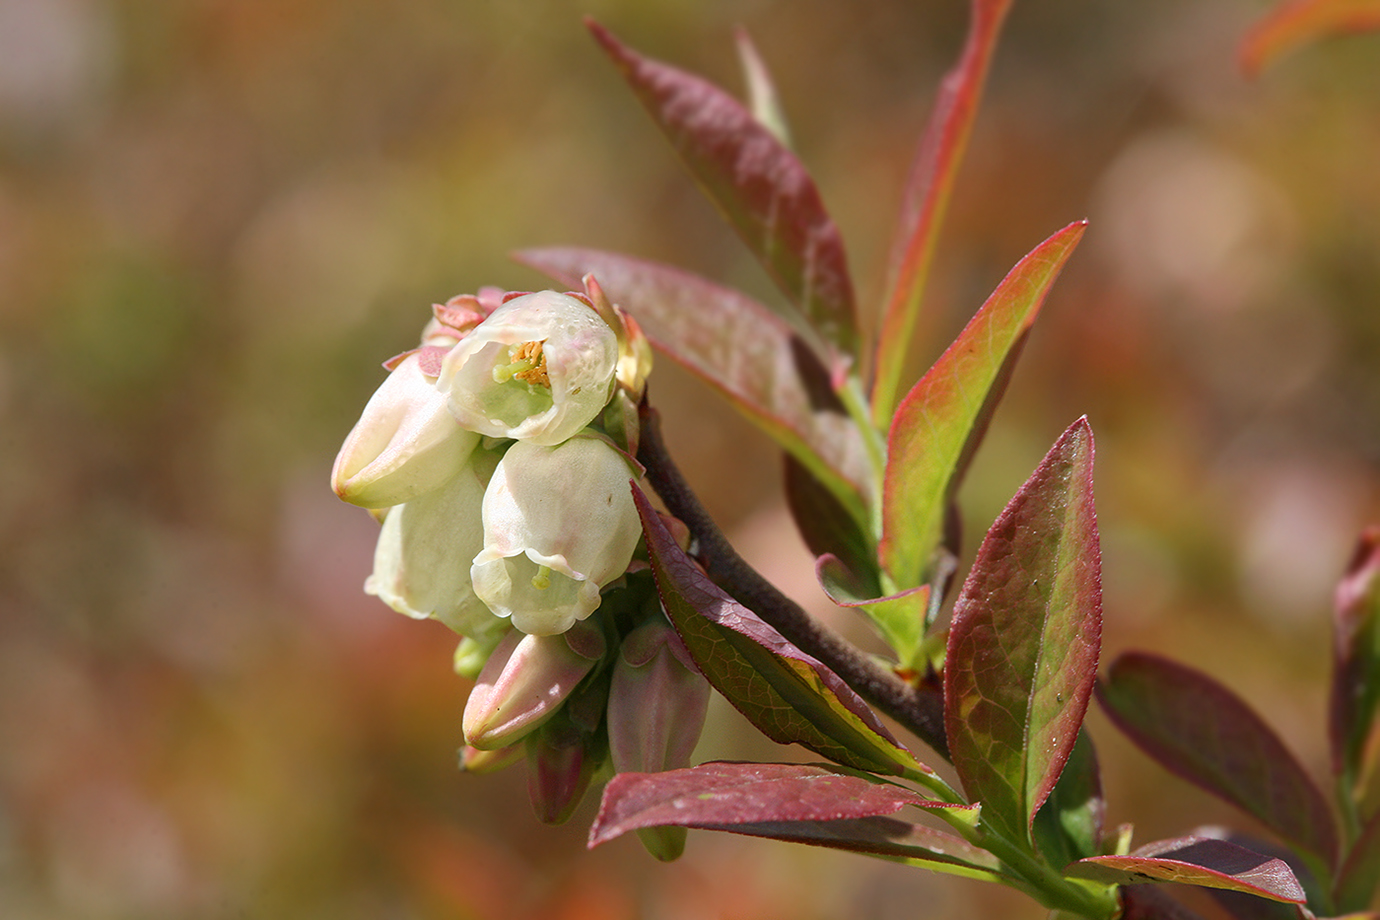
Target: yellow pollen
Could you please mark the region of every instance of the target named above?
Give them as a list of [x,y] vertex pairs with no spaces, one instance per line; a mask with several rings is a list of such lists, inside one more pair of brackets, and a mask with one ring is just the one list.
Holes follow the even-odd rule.
[[551,385],[549,379],[542,341],[529,341],[516,346],[509,352],[514,365],[523,364],[523,368],[514,370],[513,377],[529,384],[550,389]]

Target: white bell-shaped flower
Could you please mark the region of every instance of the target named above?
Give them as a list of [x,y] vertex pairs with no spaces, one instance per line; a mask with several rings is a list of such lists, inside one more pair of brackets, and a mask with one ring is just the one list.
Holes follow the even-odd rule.
[[572,437],[597,417],[610,399],[619,358],[616,335],[592,307],[568,295],[545,291],[517,297],[500,307],[456,344],[444,358],[436,387],[447,395],[450,412],[465,427],[488,436],[525,440],[551,447]]
[[461,634],[485,641],[507,627],[474,593],[470,577],[471,560],[485,545],[481,511],[486,484],[495,462],[488,451],[475,450],[468,463],[443,486],[387,511],[376,548],[373,572],[365,582],[365,592],[377,596],[395,610],[416,619],[435,618]]
[[635,476],[622,454],[597,438],[575,438],[552,448],[521,440],[510,447],[495,471],[483,498],[484,545],[471,568],[474,591],[497,616],[510,617],[515,628],[532,635],[560,634],[600,606],[600,589],[625,572],[642,531],[628,484]]
[[422,370],[418,352],[404,358],[373,394],[337,456],[332,473],[332,487],[341,499],[366,508],[383,508],[408,502],[441,486],[457,473],[477,444],[480,436],[462,427],[447,409],[446,396]]

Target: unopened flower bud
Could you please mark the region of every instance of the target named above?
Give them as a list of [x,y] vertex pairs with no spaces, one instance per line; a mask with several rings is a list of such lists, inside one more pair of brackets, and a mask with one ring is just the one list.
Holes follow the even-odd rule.
[[552,448],[521,441],[509,448],[494,473],[483,500],[484,548],[474,559],[472,576],[475,593],[499,616],[510,617],[517,629],[536,636],[562,633],[599,607],[601,589],[625,572],[642,531],[629,486],[633,474],[622,454],[597,438],[576,438]]
[[[672,628],[663,621],[649,621],[625,637],[612,672],[607,719],[611,760],[616,772],[660,772],[687,767],[705,722],[710,688]],[[660,861],[675,861],[684,850],[687,835],[684,827],[664,826],[638,830],[638,835],[646,849]]]
[[523,759],[525,751],[524,745],[520,742],[508,747],[490,751],[481,750],[468,745],[464,746],[459,753],[459,767],[464,772],[481,775],[497,772]]
[[623,640],[612,674],[607,718],[612,762],[617,772],[659,772],[687,767],[705,722],[710,688],[668,623],[653,621],[638,627]]
[[332,476],[332,487],[343,500],[368,508],[383,508],[407,502],[441,486],[461,467],[478,442],[478,435],[462,427],[448,411],[446,397],[422,371],[420,354],[410,354],[397,365],[367,403],[359,421],[347,437],[335,461]]
[[510,299],[464,337],[445,357],[436,386],[447,395],[450,412],[464,427],[492,437],[512,438],[549,446],[559,444],[580,431],[599,415],[611,394],[620,353],[614,332],[589,305],[567,295],[544,291]]
[[555,714],[570,694],[591,670],[603,651],[603,642],[598,640],[596,653],[590,657],[577,653],[564,636],[535,636],[513,631],[500,642],[481,672],[467,702],[463,717],[463,731],[467,744],[480,749],[493,749],[512,745]]
[[527,737],[526,744],[529,795],[536,817],[544,823],[553,825],[565,822],[578,806],[601,760],[603,752],[595,737],[585,733],[564,719],[557,719]]
[[375,551],[373,572],[365,583],[365,592],[376,595],[396,611],[417,619],[436,618],[457,632],[491,646],[497,634],[506,628],[506,622],[496,617],[473,591],[470,579],[470,562],[483,545],[481,508],[485,486],[495,461],[486,451],[476,450],[468,462],[441,487],[387,511]]

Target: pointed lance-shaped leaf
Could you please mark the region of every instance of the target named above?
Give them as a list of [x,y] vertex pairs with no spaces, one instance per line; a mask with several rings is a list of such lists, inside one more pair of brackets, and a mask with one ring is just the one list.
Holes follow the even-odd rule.
[[1101,634],[1100,556],[1092,484],[1094,445],[1087,419],[1079,419],[1061,437],[990,528],[954,608],[944,671],[947,732],[954,764],[970,799],[983,803],[983,820],[1013,839],[1028,841],[1032,819],[1052,790],[1076,742],[1095,677]]
[[1334,663],[1329,705],[1329,731],[1333,769],[1349,789],[1366,769],[1364,760],[1374,729],[1375,715],[1380,699],[1380,527],[1371,527],[1363,533],[1346,573],[1335,591],[1333,623],[1334,641]]
[[1170,771],[1249,813],[1292,845],[1331,865],[1335,856],[1336,844],[1332,815],[1321,792],[1280,739],[1246,703],[1221,684],[1192,668],[1147,653],[1127,653],[1118,658],[1097,685],[1097,697],[1113,722],[1146,753]]
[[1331,36],[1380,28],[1380,0],[1284,0],[1255,24],[1242,42],[1238,54],[1241,69],[1247,76],[1254,77],[1270,64],[1285,54],[1312,41]]
[[1124,856],[1100,856],[1083,859],[1065,869],[1065,876],[1118,885],[1132,885],[1153,882],[1175,882],[1196,886],[1239,891],[1279,901],[1302,904],[1305,899],[1304,890],[1290,868],[1283,860],[1258,853],[1224,840],[1193,835],[1150,843]]
[[829,668],[790,644],[779,633],[716,586],[681,549],[639,489],[632,490],[642,518],[649,556],[663,608],[704,677],[758,729],[779,744],[800,744],[836,762],[870,772],[897,775],[932,772],[898,744],[860,697]]
[[1011,270],[954,342],[904,398],[891,424],[883,496],[883,532],[880,549],[882,562],[898,586],[907,587],[924,582],[932,558],[943,537],[945,515],[1009,379],[1030,328],[1052,284],[1084,232],[1086,221],[1070,224],[1039,245]]
[[943,79],[930,119],[912,165],[891,250],[889,286],[881,331],[877,344],[876,377],[873,390],[873,419],[882,428],[890,421],[939,233],[978,109],[988,69],[1011,0],[971,0],[969,33],[959,62]]
[[925,799],[908,790],[870,778],[819,765],[736,763],[713,762],[687,769],[658,773],[626,773],[615,776],[606,787],[600,811],[589,834],[590,848],[633,830],[667,826],[708,829],[882,856],[948,873],[996,881],[1001,864],[990,854],[951,834],[887,816],[907,806],[958,813],[973,813],[977,807],[954,805]]
[[861,437],[832,391],[827,370],[785,322],[750,297],[680,269],[611,252],[578,248],[543,248],[514,253],[515,259],[567,285],[575,285],[588,273],[593,273],[610,299],[632,313],[654,346],[711,385],[817,478],[862,527],[868,523],[864,497],[870,475]]
[[807,326],[828,345],[830,371],[843,369],[857,357],[857,335],[853,289],[841,235],[826,211],[811,177],[795,155],[736,99],[702,78],[640,55],[590,19],[586,24],[713,201],[800,312]]

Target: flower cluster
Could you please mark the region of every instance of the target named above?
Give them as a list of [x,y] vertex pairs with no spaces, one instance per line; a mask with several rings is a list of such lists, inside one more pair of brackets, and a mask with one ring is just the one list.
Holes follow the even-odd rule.
[[[634,320],[607,300],[592,277],[582,293],[504,293],[491,288],[435,306],[419,347],[388,362],[391,373],[369,401],[335,461],[331,483],[339,498],[370,510],[383,523],[366,591],[411,618],[436,618],[464,637],[456,653],[456,671],[477,680],[464,713],[465,767],[477,770],[505,764],[525,750],[532,767],[533,802],[544,820],[562,820],[573,809],[597,768],[610,761],[616,769],[661,769],[685,764],[703,721],[708,689],[663,616],[639,549],[641,527],[631,491],[637,478],[637,407],[650,366],[650,351]],[[647,838],[649,847],[666,858],[679,852],[676,837]]]

